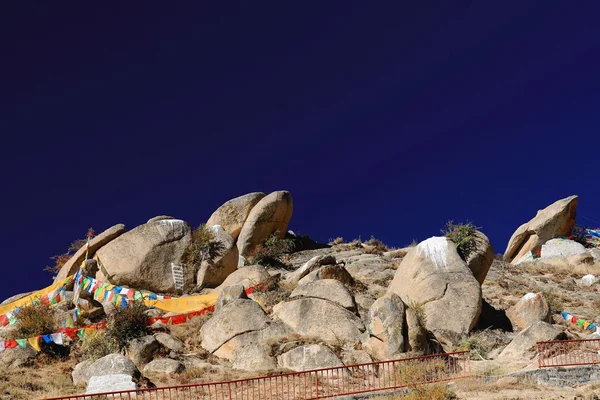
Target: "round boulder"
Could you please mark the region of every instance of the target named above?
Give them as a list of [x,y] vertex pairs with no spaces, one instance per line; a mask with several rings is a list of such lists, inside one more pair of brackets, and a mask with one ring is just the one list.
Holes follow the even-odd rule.
[[293,211],[293,203],[291,194],[286,191],[278,191],[270,194],[259,201],[252,209],[245,222],[238,238],[237,243],[240,255],[246,256],[257,246],[264,243],[268,239],[270,235],[275,234],[282,238],[284,237]]
[[241,232],[243,225],[254,206],[263,198],[266,196],[265,193],[259,192],[254,192],[230,200],[222,205],[211,215],[206,224],[208,226],[219,225],[236,240]]
[[514,328],[520,328],[522,329],[538,321],[544,321],[548,322],[550,313],[549,305],[546,299],[542,293],[527,293],[513,306],[506,312],[507,317],[509,318]]

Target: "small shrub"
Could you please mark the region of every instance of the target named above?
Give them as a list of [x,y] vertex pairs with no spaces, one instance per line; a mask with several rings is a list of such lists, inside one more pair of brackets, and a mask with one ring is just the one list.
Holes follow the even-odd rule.
[[203,260],[211,260],[222,254],[225,249],[222,243],[218,241],[213,233],[205,224],[202,224],[192,231],[192,239],[190,244],[186,249],[183,255],[182,260],[185,265],[193,267],[195,272],[199,270]]
[[440,400],[455,399],[456,395],[448,389],[446,385],[438,384],[431,384],[427,385],[427,382],[431,382],[441,376],[446,376],[448,372],[448,366],[443,358],[433,358],[424,362],[417,360],[404,362],[400,363],[396,370],[396,381],[403,382],[407,382],[407,386],[412,391],[402,399],[419,400]]
[[88,238],[91,240],[94,235],[94,231],[91,227],[88,231],[87,237],[83,239],[78,239],[72,242],[65,253],[51,257],[50,258],[54,261],[54,265],[47,266],[43,269],[53,274],[58,273],[67,261],[82,247],[86,245]]
[[448,221],[445,228],[441,231],[446,237],[454,242],[457,248],[457,250],[462,259],[465,260],[476,250],[477,246],[475,235],[478,228],[476,227],[470,222],[462,224],[454,224],[453,221]]
[[81,352],[86,359],[95,360],[105,356],[119,351],[119,345],[116,340],[104,331],[99,331],[93,330],[85,335],[82,341],[81,348]]
[[38,300],[31,304],[21,307],[16,315],[17,321],[15,325],[15,329],[11,332],[11,339],[26,338],[53,333],[58,329],[57,325],[55,321],[55,310],[47,303],[43,303]]
[[549,307],[551,313],[559,313],[563,311],[563,301],[561,297],[557,293],[555,290],[546,290],[542,292],[543,296],[545,297],[548,303]]
[[334,245],[339,245],[344,243],[344,241],[343,237],[338,237],[334,239],[330,239],[329,244],[329,245],[333,246]]
[[423,329],[425,329],[427,321],[427,317],[424,309],[422,304],[417,302],[411,301],[410,301],[408,305],[417,320],[418,325]]
[[292,239],[286,238],[281,238],[275,235],[271,235],[264,244],[256,246],[249,255],[249,258],[252,264],[258,264],[266,267],[281,268],[285,268],[286,266],[282,261],[283,255],[291,253],[294,249],[294,244]]
[[144,303],[140,301],[129,302],[126,307],[115,313],[110,317],[106,332],[108,338],[115,341],[120,349],[126,348],[129,341],[150,334],[150,329],[148,326],[149,316],[145,313],[146,307]]
[[378,254],[378,255],[382,254],[387,251],[388,251],[388,247],[383,243],[379,240],[372,236],[369,240],[364,243],[367,247],[367,249],[364,253],[371,254]]
[[464,350],[469,351],[470,358],[473,360],[481,360],[487,357],[488,350],[485,345],[483,338],[478,334],[473,334],[462,339],[458,346],[457,350],[462,351]]

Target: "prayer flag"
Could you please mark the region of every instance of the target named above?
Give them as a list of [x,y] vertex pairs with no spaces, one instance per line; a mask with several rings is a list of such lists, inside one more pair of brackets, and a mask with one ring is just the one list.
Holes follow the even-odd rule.
[[0,352],[4,351],[5,349],[4,341],[0,341]]
[[8,349],[17,347],[17,343],[16,340],[9,340],[4,342],[6,348]]
[[51,335],[43,335],[42,338],[45,342],[46,343],[51,343],[52,341]]
[[27,340],[25,339],[16,339],[17,344],[23,348],[25,348],[27,344]]
[[63,343],[62,334],[60,333],[54,333],[56,334],[51,334],[51,337],[55,344],[62,345]]
[[33,337],[27,339],[28,342],[32,348],[39,352],[41,349],[39,343],[39,337]]

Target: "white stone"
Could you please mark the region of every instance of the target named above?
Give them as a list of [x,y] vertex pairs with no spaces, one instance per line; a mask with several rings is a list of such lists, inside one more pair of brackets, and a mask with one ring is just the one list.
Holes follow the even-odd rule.
[[85,395],[90,394],[110,392],[130,390],[135,390],[137,385],[133,382],[132,377],[126,374],[111,374],[113,375],[92,376],[89,381]]
[[591,286],[598,281],[598,278],[591,274],[590,274],[583,276],[581,279],[581,284],[584,286]]

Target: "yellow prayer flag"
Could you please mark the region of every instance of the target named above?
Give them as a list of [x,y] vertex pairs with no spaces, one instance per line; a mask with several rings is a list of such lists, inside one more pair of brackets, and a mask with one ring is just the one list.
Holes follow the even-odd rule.
[[28,342],[32,348],[39,352],[41,349],[39,343],[39,338],[37,337],[32,337],[27,339]]

